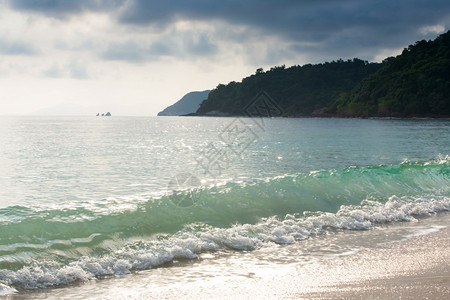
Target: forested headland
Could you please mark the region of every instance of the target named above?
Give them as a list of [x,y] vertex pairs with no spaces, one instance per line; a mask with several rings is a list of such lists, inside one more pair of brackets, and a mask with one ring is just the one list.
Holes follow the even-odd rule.
[[201,103],[195,115],[245,115],[243,110],[260,91],[265,91],[278,105],[282,110],[282,115],[286,117],[316,116],[361,117],[450,117],[450,31],[431,41],[419,41],[405,48],[399,56],[386,58],[382,63],[372,63],[356,58],[349,60],[340,60],[323,63],[289,67],[277,66],[265,71],[261,68],[252,75],[239,82],[231,82],[226,85],[220,84],[208,94],[208,98]]

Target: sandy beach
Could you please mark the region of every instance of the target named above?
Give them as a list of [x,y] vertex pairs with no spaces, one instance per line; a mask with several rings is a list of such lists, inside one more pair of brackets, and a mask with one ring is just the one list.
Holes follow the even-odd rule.
[[282,270],[278,270],[276,275],[263,278],[220,282],[196,288],[197,283],[189,288],[163,289],[155,293],[148,292],[147,296],[158,298],[208,298],[259,299],[263,298],[294,299],[448,299],[450,295],[450,228],[443,228],[437,232],[412,238],[405,241],[389,243],[378,249],[364,250],[354,254],[331,258],[285,270],[284,275]]
[[296,298],[334,299],[338,298],[389,299],[447,299],[450,295],[450,230],[446,228],[435,233],[388,245],[384,248],[367,250],[352,256],[347,256],[334,260],[324,262],[321,268],[304,268],[297,280],[302,277],[314,278],[310,285],[300,288],[300,292],[287,295]]

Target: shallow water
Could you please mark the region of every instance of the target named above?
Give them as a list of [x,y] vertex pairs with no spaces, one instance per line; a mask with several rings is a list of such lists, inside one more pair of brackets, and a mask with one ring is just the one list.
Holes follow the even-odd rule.
[[[370,270],[354,270],[355,266],[347,265],[352,256],[358,255],[358,259],[368,263],[374,260],[374,255],[389,255],[384,260],[391,261],[396,252],[389,250],[400,246],[397,242],[412,240],[417,237],[437,232],[447,227],[450,222],[450,213],[442,213],[429,217],[422,217],[419,222],[401,222],[379,226],[375,230],[363,231],[342,231],[320,236],[290,245],[274,245],[249,252],[208,253],[200,255],[198,259],[186,261],[176,261],[160,268],[135,272],[129,276],[121,276],[109,277],[60,288],[26,292],[10,299],[143,299],[176,298],[221,299],[273,298],[277,295],[286,298],[298,298],[297,294],[313,295],[320,298],[336,298],[336,291],[350,289],[350,283],[359,283],[367,279],[367,273],[371,273],[372,280],[376,278],[387,278],[404,273],[412,275],[411,271],[418,271],[417,268],[411,268],[411,264],[422,264],[421,257],[414,258],[407,264],[403,261],[394,262],[396,271],[389,270],[382,264],[373,266]],[[430,287],[424,285],[422,295],[427,297]],[[340,268],[340,274],[334,274],[330,268]],[[380,292],[376,290],[372,297],[378,297]],[[395,286],[396,278],[391,278],[390,282]],[[399,281],[397,286],[405,286],[405,282]],[[433,245],[437,248],[446,248],[442,245]],[[340,282],[344,282],[344,286],[334,285]],[[426,270],[428,266],[423,265],[420,269]],[[292,276],[302,279],[296,281]],[[329,274],[324,274],[329,267]],[[344,272],[347,278],[342,278]]]

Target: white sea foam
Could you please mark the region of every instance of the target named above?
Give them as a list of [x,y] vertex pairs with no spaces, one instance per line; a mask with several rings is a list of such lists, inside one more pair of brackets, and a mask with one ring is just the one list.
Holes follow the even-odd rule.
[[4,284],[0,283],[0,296],[10,295],[13,294],[17,293],[17,290]]
[[15,292],[14,286],[28,289],[41,288],[71,283],[77,281],[86,281],[101,276],[125,275],[135,270],[149,269],[174,260],[185,259],[195,259],[202,253],[224,249],[245,250],[252,250],[272,244],[291,244],[325,232],[331,230],[368,230],[381,223],[404,221],[418,221],[414,216],[432,214],[444,211],[450,211],[450,198],[444,196],[414,199],[393,196],[385,203],[368,200],[363,201],[360,205],[343,205],[336,214],[323,212],[307,213],[300,215],[287,215],[283,218],[272,217],[264,219],[256,224],[237,224],[229,228],[219,228],[203,225],[201,230],[194,231],[187,228],[173,235],[164,238],[148,241],[130,242],[121,249],[101,257],[84,257],[65,265],[54,262],[36,262],[17,271],[7,270],[0,270],[0,293],[6,294]]

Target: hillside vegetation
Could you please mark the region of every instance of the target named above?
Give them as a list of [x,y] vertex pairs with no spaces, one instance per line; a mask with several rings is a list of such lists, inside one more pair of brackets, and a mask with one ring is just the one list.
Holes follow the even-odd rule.
[[366,78],[350,92],[342,94],[333,106],[329,109],[330,113],[351,117],[372,116],[407,117],[450,117],[450,32],[441,35],[433,41],[419,41],[403,50],[402,54],[396,57],[391,57],[384,60],[382,66],[377,72]]
[[213,112],[231,115],[244,115],[243,108],[263,89],[278,105],[282,110],[284,116],[304,116],[309,115],[315,110],[333,104],[341,93],[350,91],[364,78],[378,70],[381,64],[373,63],[354,58],[356,59],[345,61],[341,60],[313,65],[295,66],[288,68],[282,66],[274,67],[265,72],[261,69],[257,70],[255,74],[245,78],[240,82],[231,82],[227,85],[220,84],[210,92],[208,97],[200,106],[197,113],[201,115]]
[[450,31],[431,41],[419,41],[403,50],[401,55],[387,58],[381,63],[370,63],[356,58],[345,61],[341,60],[312,65],[295,66],[288,68],[284,66],[274,67],[265,72],[261,67],[252,75],[243,79],[242,82],[231,82],[226,85],[220,84],[210,92],[207,99],[201,103],[196,115],[244,115],[244,108],[262,91],[268,94],[281,109],[283,116],[328,116],[351,117],[450,117]]

